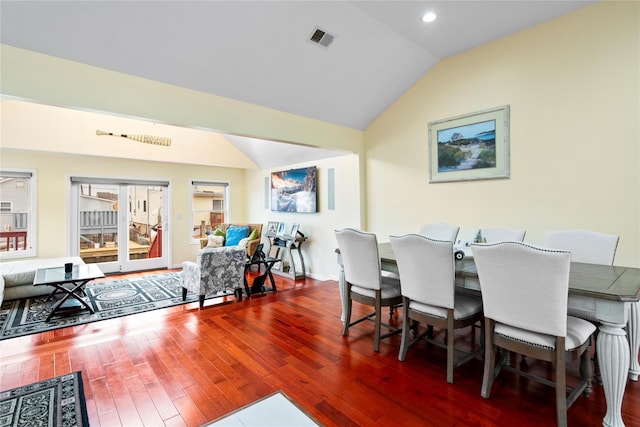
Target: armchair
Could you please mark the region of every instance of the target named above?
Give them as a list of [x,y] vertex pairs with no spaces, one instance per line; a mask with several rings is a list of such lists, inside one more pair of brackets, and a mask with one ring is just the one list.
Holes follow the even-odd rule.
[[242,288],[244,284],[244,276],[246,261],[246,252],[244,247],[235,246],[211,248],[199,249],[197,262],[184,262],[181,279],[182,293],[182,299],[185,300],[188,291],[194,292],[199,295],[199,307],[203,308],[205,297],[225,296],[232,293],[240,300],[242,296]]

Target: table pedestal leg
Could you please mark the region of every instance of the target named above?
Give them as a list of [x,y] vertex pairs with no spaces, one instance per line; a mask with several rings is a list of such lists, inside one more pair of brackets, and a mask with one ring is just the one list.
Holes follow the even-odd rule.
[[607,427],[623,427],[624,425],[621,414],[621,409],[630,363],[630,350],[624,329],[624,325],[607,323],[603,322],[600,326],[600,330],[597,341],[597,345],[598,359],[607,406],[607,411],[602,424]]
[[640,302],[629,303],[629,316],[627,329],[627,333],[629,337],[630,347],[630,354],[631,360],[629,374],[629,380],[637,381],[640,374],[639,354],[640,348]]

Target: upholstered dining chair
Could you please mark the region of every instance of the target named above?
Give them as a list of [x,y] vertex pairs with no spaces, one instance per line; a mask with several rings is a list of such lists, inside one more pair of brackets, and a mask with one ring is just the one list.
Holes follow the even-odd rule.
[[[567,426],[567,410],[582,392],[590,393],[592,375],[591,362],[587,350],[596,327],[588,321],[567,315],[567,306],[571,252],[537,247],[518,242],[501,242],[491,244],[471,245],[482,291],[485,321],[485,361],[481,396],[488,399],[495,379],[502,368],[555,387],[557,419],[558,426]],[[555,364],[555,383],[547,378],[520,371],[506,363],[506,352],[496,365],[496,347],[502,349]],[[567,394],[566,358],[573,360],[580,358],[581,381]]]
[[[402,303],[399,279],[383,276],[381,272],[381,263],[378,251],[377,239],[375,234],[349,228],[334,231],[335,233],[343,264],[347,297],[347,307],[343,329],[343,336],[347,336],[351,327],[365,320],[374,321],[374,351],[378,352],[380,340],[401,332],[400,329],[381,323],[381,307],[393,307]],[[374,307],[374,312],[351,322],[352,306],[352,301]],[[381,335],[381,326],[387,327],[391,331]]]
[[242,246],[225,246],[216,248],[206,247],[198,251],[197,262],[184,262],[181,278],[182,294],[183,302],[189,290],[199,295],[199,308],[203,309],[205,297],[223,296],[233,294],[240,299],[242,295],[246,262],[246,249]]
[[433,223],[431,224],[427,224],[422,226],[419,231],[419,234],[428,237],[432,239],[439,240],[455,242],[457,235],[459,231],[460,227],[444,223]]
[[481,345],[475,351],[463,353],[462,357],[454,360],[454,330],[472,325],[482,319],[482,303],[481,299],[455,293],[455,260],[453,256],[453,242],[434,240],[421,235],[411,234],[403,236],[390,236],[391,245],[397,261],[401,286],[403,305],[403,318],[401,346],[398,359],[404,361],[409,347],[427,336],[432,331],[428,329],[410,341],[410,321],[421,322],[429,326],[446,329],[446,345],[442,345],[438,340],[428,339],[432,344],[447,348],[447,383],[453,383],[453,369],[482,353]]
[[570,229],[572,230],[549,231],[545,233],[544,242],[545,247],[570,251],[572,255],[572,262],[608,265],[613,265],[615,255],[619,239],[619,235],[608,234],[582,229]]
[[[571,252],[573,262],[607,265],[613,265],[613,263],[619,239],[618,235],[602,233],[584,229],[571,229],[563,230],[549,231],[545,233],[544,242],[545,247],[564,250]],[[580,296],[570,295],[568,303],[568,315],[578,317],[599,324],[592,310],[586,309],[580,307],[589,307],[592,305],[591,301],[587,298]],[[597,353],[594,353],[594,362],[596,370],[596,378],[599,379],[599,369],[597,357]],[[597,340],[598,330],[594,335],[594,342]],[[630,327],[629,330],[634,329]]]
[[506,228],[485,228],[481,229],[481,233],[487,243],[494,243],[502,241],[515,241],[520,242],[524,241],[526,230]]
[[[615,255],[617,246],[619,239],[619,235],[608,234],[582,229],[572,229],[570,230],[549,231],[545,233],[544,242],[545,247],[564,250],[571,252],[572,256],[572,262],[608,265],[612,265]],[[577,296],[570,296],[568,314],[588,320],[595,321],[594,315],[589,311],[580,309],[575,306],[585,305],[579,303],[587,299]]]

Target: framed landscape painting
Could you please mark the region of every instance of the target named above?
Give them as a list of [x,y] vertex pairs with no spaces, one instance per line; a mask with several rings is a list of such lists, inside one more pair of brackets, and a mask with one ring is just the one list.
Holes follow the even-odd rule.
[[509,137],[509,105],[445,119],[429,123],[429,151],[430,183],[505,178],[510,178]]

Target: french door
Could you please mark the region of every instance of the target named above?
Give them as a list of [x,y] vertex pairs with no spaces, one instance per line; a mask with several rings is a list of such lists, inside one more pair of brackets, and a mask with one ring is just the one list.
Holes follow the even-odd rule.
[[168,225],[166,220],[168,213],[169,186],[167,182],[71,177],[71,253],[81,257],[86,263],[98,263],[103,273],[135,271],[169,267],[169,250]]

